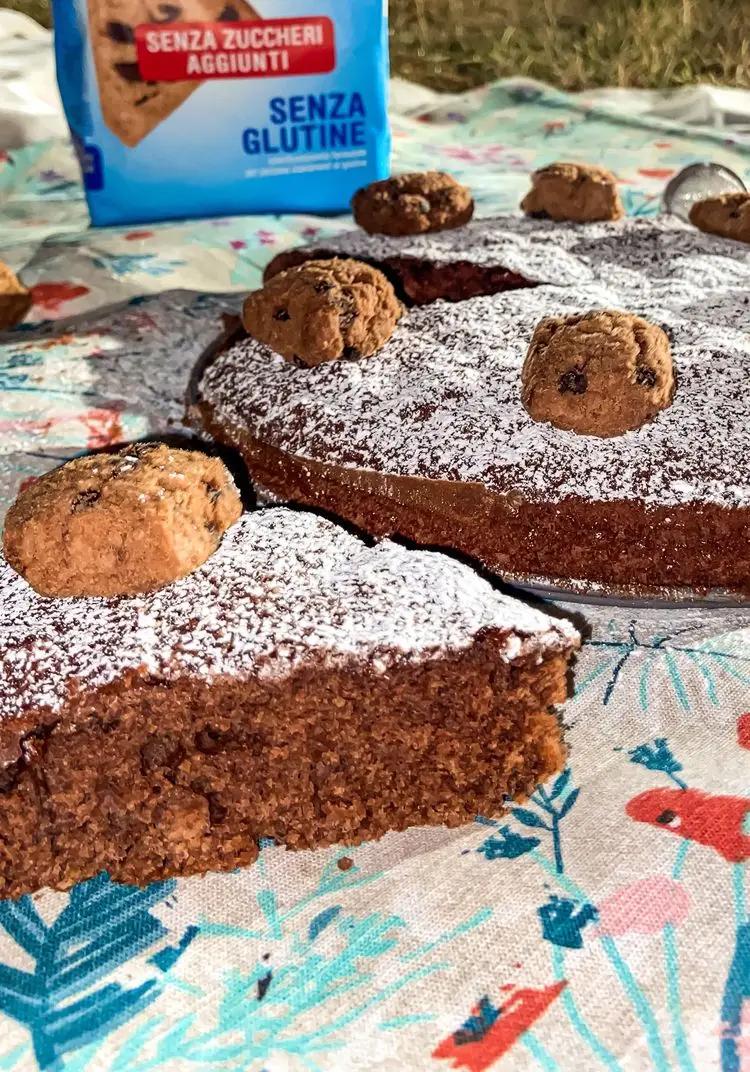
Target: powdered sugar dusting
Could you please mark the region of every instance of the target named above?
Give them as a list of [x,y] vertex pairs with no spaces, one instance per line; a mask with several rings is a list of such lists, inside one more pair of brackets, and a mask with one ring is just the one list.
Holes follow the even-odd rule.
[[588,224],[562,223],[514,216],[476,219],[464,227],[432,234],[394,238],[355,230],[325,241],[326,250],[377,261],[390,257],[414,257],[442,264],[465,261],[484,266],[503,266],[537,282],[569,287],[598,281],[642,288],[664,279],[694,283],[700,290],[717,286],[737,287],[750,282],[750,247],[699,231],[670,216],[655,220],[636,219]]
[[[381,257],[397,245],[412,254],[477,259],[492,242],[509,243],[526,252],[533,247],[544,259],[546,285],[453,304],[442,302],[409,311],[384,349],[369,359],[298,369],[249,338],[220,356],[206,372],[199,389],[219,419],[279,448],[316,461],[398,475],[478,482],[492,490],[520,492],[532,500],[557,501],[572,496],[601,501],[632,499],[668,506],[700,501],[741,508],[750,505],[750,277],[750,249],[665,221],[562,226],[530,220],[506,219],[478,222],[457,231],[407,240],[347,234],[335,244],[353,252]],[[670,337],[679,382],[673,405],[639,430],[605,441],[533,422],[521,404],[520,371],[535,326],[542,317],[609,307],[635,312],[662,326]],[[555,277],[562,250],[579,259],[580,271],[573,285],[566,270]],[[530,259],[507,265],[533,278]],[[483,252],[477,253],[477,237],[486,231]]]
[[511,661],[523,654],[569,648],[577,642],[576,630],[499,593],[466,566],[438,553],[409,551],[387,540],[372,548],[332,523],[311,513],[273,508],[246,514],[228,531],[216,553],[198,571],[156,592],[133,598],[103,599],[48,599],[40,596],[0,558],[0,716],[7,717],[33,706],[61,707],[72,678],[88,691],[139,667],[167,681],[191,675],[210,680],[224,675],[280,678],[307,664],[338,666],[352,660],[382,674],[400,660],[418,662],[470,646],[479,631],[490,628],[507,632],[502,658]]

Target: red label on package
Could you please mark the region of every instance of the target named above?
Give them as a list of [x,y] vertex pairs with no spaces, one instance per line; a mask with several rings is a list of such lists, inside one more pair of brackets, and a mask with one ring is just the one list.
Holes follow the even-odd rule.
[[135,30],[139,71],[143,81],[154,82],[322,74],[331,72],[335,67],[334,27],[330,18],[323,16],[227,22],[154,23],[138,25]]

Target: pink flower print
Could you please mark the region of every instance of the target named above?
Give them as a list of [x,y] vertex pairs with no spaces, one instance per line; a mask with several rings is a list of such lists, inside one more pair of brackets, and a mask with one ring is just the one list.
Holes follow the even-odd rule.
[[481,154],[462,146],[447,146],[444,150],[444,155],[452,159],[473,163],[479,163],[482,161]]
[[230,241],[230,246],[232,249],[239,250],[245,249],[247,247],[247,243],[243,240],[239,239],[235,239]]
[[453,159],[475,164],[495,164],[504,159],[506,147],[498,142],[475,149],[469,149],[463,146],[448,146],[444,151],[445,155]]
[[257,235],[262,245],[273,245],[276,241],[276,236],[274,233],[264,230],[258,230]]
[[133,313],[128,317],[131,323],[137,329],[144,332],[154,330],[158,330],[158,325],[155,319],[148,313],[136,308]]
[[678,925],[684,921],[690,911],[690,897],[681,883],[665,876],[654,876],[623,886],[598,906],[599,916],[596,935],[600,937],[630,934],[656,934],[667,924]]

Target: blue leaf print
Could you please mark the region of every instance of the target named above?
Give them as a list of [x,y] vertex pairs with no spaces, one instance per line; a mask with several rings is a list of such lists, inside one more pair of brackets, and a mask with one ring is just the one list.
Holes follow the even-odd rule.
[[166,946],[149,959],[149,963],[152,964],[164,972],[169,971],[179,959],[200,931],[197,926],[192,925],[187,927],[184,934],[176,946]]
[[[407,925],[401,917],[373,911],[363,916],[348,915],[344,907],[330,904],[333,876],[339,889],[353,889],[382,877],[384,873],[353,879],[351,870],[341,874],[337,866],[341,850],[334,850],[310,889],[290,906],[287,887],[280,906],[272,888],[264,888],[262,900],[266,914],[262,933],[206,920],[200,926],[202,942],[211,937],[263,940],[260,957],[247,972],[232,968],[223,975],[223,991],[207,1012],[207,995],[196,988],[186,988],[183,1009],[192,1011],[170,1029],[168,1017],[153,1011],[130,1024],[112,1053],[112,1039],[98,1041],[85,1072],[151,1072],[191,1068],[198,1072],[235,1071],[293,1064],[295,1068],[329,1068],[325,1053],[343,1049],[362,1018],[430,976],[446,970],[449,964],[434,953],[485,922],[491,915],[491,908],[480,910],[429,941],[410,941],[405,934]],[[430,1018],[404,1007],[407,1015],[390,1018],[380,1026],[398,1029]],[[494,1013],[489,1008],[480,1010],[488,1023]],[[325,940],[311,940],[311,934],[319,934],[326,928]]]
[[0,964],[0,1010],[28,1027],[40,1069],[61,1069],[63,1056],[124,1024],[154,1000],[160,990],[155,977],[129,989],[118,983],[108,983],[94,990],[95,984],[163,937],[168,931],[149,910],[172,892],[175,882],[157,883],[143,890],[113,884],[105,873],[72,889],[66,906],[51,924],[44,923],[30,897],[0,903],[0,924],[33,962],[33,971],[23,971]]
[[262,889],[257,896],[257,900],[260,908],[268,924],[270,933],[274,937],[279,937],[281,932],[279,923],[276,897],[273,891],[269,889]]
[[498,830],[498,834],[488,837],[477,850],[489,860],[501,858],[515,859],[539,846],[540,840],[536,837],[526,837],[513,831],[511,827],[505,826]]
[[92,263],[97,267],[108,271],[117,278],[123,277],[135,272],[142,272],[153,277],[160,277],[169,274],[179,267],[183,266],[185,262],[180,260],[158,260],[156,254],[152,253],[124,254],[109,254],[103,252],[92,258]]
[[481,1040],[500,1016],[500,1009],[491,1002],[489,997],[485,995],[479,1001],[476,1013],[471,1015],[453,1035],[454,1042],[458,1045],[462,1045]]
[[155,1017],[138,1026],[133,1035],[123,1044],[110,1068],[110,1072],[130,1072],[140,1052],[145,1046],[152,1034],[162,1022],[161,1017]]
[[571,768],[567,768],[556,778],[549,796],[552,801],[563,793],[569,782],[571,777]]
[[515,808],[510,812],[514,817],[528,827],[546,829],[548,830],[549,828],[542,818],[532,811],[522,808]]
[[311,942],[338,916],[341,910],[341,906],[337,905],[324,910],[314,917],[310,923],[308,931],[308,937]]
[[665,774],[679,787],[683,789],[687,788],[686,783],[676,775],[683,769],[682,765],[674,756],[665,738],[661,737],[654,739],[653,743],[644,743],[629,751],[628,754],[631,762],[652,771],[658,771]]
[[574,788],[564,801],[557,815],[558,819],[562,819],[570,810],[574,805],[579,796],[580,790],[579,788]]
[[538,913],[542,927],[543,937],[555,945],[578,950],[583,944],[582,931],[585,926],[599,917],[595,907],[588,902],[579,907],[576,902],[568,898],[551,895],[549,902],[539,908]]
[[735,951],[726,980],[721,1009],[721,1064],[722,1072],[739,1072],[744,1064],[741,1051],[743,1031],[743,1011],[745,1004],[750,998],[750,921],[739,926],[737,930]]

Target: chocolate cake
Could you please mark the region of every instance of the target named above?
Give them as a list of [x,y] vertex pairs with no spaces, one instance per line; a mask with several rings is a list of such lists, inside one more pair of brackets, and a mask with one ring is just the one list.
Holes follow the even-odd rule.
[[578,637],[573,629],[501,594],[462,564],[431,552],[411,552],[387,541],[371,547],[327,520],[306,512],[278,508],[249,513],[228,530],[217,552],[195,572],[157,591],[132,597],[64,599],[40,597],[5,561],[0,562],[0,896],[14,896],[45,886],[64,888],[105,868],[115,880],[142,884],[164,876],[231,868],[254,860],[259,837],[275,838],[292,848],[358,841],[421,822],[455,824],[501,810],[505,794],[522,798],[564,762],[559,725],[550,707],[566,695],[566,669]]
[[667,302],[700,303],[707,291],[744,289],[750,282],[750,251],[746,245],[702,233],[668,216],[657,220],[631,220],[585,224],[563,223],[519,217],[477,219],[463,227],[436,233],[396,238],[353,230],[326,241],[325,246],[302,246],[279,254],[266,267],[266,278],[305,260],[349,256],[377,266],[390,278],[403,300],[418,306],[440,299],[455,301],[540,285],[576,287],[597,281],[619,289],[623,297],[643,290],[664,295]]
[[[423,544],[461,550],[500,575],[622,587],[638,591],[725,588],[750,593],[750,335],[750,249],[667,220],[572,225],[509,218],[478,221],[458,230],[404,239],[351,233],[331,243],[330,253],[358,256],[386,268],[408,292],[415,257],[440,282],[428,295],[448,299],[410,310],[381,352],[362,361],[336,362],[311,370],[296,369],[252,339],[240,338],[208,356],[196,381],[197,418],[217,439],[240,450],[255,481],[280,497],[327,508],[376,535],[397,534]],[[677,386],[671,406],[636,430],[604,440],[534,421],[521,404],[521,368],[536,325],[545,317],[582,313],[594,309],[619,309],[644,318],[667,333],[674,362]],[[490,286],[491,273],[511,273],[527,287],[463,301],[466,263]]]

